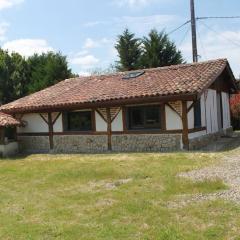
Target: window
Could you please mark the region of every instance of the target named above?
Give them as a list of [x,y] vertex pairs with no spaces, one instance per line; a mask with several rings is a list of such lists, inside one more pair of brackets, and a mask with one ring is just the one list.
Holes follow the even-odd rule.
[[136,78],[144,74],[146,72],[144,71],[135,71],[127,73],[124,77],[123,75],[123,79],[126,79],[124,80],[129,79]]
[[92,112],[90,111],[82,111],[78,112],[70,112],[64,113],[64,130],[67,131],[89,131],[93,130],[92,121]]
[[153,129],[161,129],[161,107],[159,106],[143,106],[139,107],[129,107],[127,110],[127,121],[128,129],[131,130]]
[[194,109],[194,128],[198,128],[202,126],[201,119],[201,103],[199,99],[198,102],[195,104]]

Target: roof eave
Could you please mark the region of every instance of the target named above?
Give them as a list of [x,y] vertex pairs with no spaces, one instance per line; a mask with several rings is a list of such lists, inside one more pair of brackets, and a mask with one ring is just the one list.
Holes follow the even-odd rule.
[[110,107],[114,107],[127,105],[134,104],[155,103],[158,102],[162,103],[172,101],[193,101],[197,99],[198,94],[197,92],[195,93],[179,94],[171,95],[159,96],[139,97],[123,99],[118,99],[102,101],[90,102],[84,103],[64,104],[66,105],[61,104],[53,106],[46,106],[22,108],[8,109],[2,109],[1,111],[5,113],[12,114],[36,113],[51,112],[55,112],[71,110],[85,109],[89,108]]

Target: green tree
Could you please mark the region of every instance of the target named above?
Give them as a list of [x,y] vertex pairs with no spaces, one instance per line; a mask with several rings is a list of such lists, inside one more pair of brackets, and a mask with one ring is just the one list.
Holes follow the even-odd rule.
[[164,31],[160,32],[156,30],[151,30],[151,31],[148,36],[149,37],[144,37],[142,41],[143,47],[143,52],[141,60],[141,64],[143,68],[151,68],[167,66],[176,64],[180,64],[184,62],[181,52],[177,49],[175,44],[171,41],[170,40],[168,36]]
[[120,59],[117,63],[117,70],[122,71],[127,71],[134,70],[139,68],[139,62],[141,54],[141,50],[140,45],[141,45],[141,41],[134,36],[136,35],[132,33],[127,29],[125,29],[122,35],[119,35],[115,47],[118,52],[119,59]]
[[25,59],[20,55],[16,53],[9,54],[8,52],[0,49],[0,102],[4,104],[17,99],[23,96],[27,93],[27,83],[29,76],[28,64],[27,63]]
[[55,84],[62,80],[66,79],[73,76],[72,72],[71,71],[68,67],[66,56],[64,56],[60,53],[47,52],[49,53],[44,53],[40,55],[36,54],[30,57],[29,58],[27,62],[28,62],[30,73],[30,77],[28,87],[28,93],[32,93],[38,91]]

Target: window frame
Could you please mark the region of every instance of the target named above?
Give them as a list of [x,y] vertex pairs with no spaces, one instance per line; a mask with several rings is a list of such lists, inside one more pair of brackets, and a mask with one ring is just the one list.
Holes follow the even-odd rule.
[[[165,123],[165,117],[164,104],[153,104],[149,105],[142,105],[126,106],[125,108],[125,112],[124,116],[123,116],[125,120],[125,124],[124,129],[127,131],[132,132],[136,131],[137,132],[146,131],[144,132],[151,131],[161,131],[166,130]],[[132,125],[130,117],[130,109],[142,109],[140,108],[144,109],[143,112],[144,110],[143,119],[144,123],[142,126],[144,127],[137,127],[135,128],[130,126]],[[156,124],[156,127],[148,126],[148,124],[146,124],[146,109],[153,107],[159,108],[159,125]]]
[[[95,132],[96,128],[95,117],[95,111],[93,110],[81,110],[77,111],[67,111],[62,113],[63,130],[64,132],[75,133],[73,132],[82,133],[90,133]],[[84,113],[90,113],[91,119],[90,118],[91,124],[91,129],[87,130],[89,129],[83,130],[85,129],[72,129],[72,131],[69,127],[69,115],[75,113],[80,113],[78,114]]]

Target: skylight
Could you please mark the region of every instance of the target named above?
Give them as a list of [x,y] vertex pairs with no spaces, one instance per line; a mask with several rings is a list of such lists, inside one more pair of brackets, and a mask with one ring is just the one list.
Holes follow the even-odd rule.
[[130,72],[123,76],[123,79],[129,79],[136,78],[144,74],[146,72],[144,71],[133,71],[131,72]]

